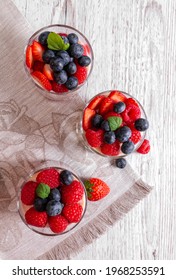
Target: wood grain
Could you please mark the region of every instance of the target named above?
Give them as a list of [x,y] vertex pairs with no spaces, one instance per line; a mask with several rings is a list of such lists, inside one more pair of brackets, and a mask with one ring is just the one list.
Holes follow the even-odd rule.
[[87,0],[12,0],[35,30],[43,26],[53,23],[67,24],[75,27],[85,34],[92,44],[95,56],[94,70],[82,95],[86,99],[101,91],[112,88],[117,88],[129,92],[139,100],[144,107],[150,121],[150,129],[147,136],[150,140],[152,148],[150,154],[145,156],[135,154],[129,157],[129,161],[135,170],[140,173],[144,180],[155,186],[154,190],[146,199],[142,201],[125,217],[104,235],[89,246],[74,259],[176,259],[176,148],[176,134],[175,130],[176,112],[175,108],[176,100],[176,81],[175,77],[176,63],[176,55],[175,51],[176,41],[175,33],[176,21],[176,1],[172,0],[165,1],[161,0],[99,0],[95,1]]

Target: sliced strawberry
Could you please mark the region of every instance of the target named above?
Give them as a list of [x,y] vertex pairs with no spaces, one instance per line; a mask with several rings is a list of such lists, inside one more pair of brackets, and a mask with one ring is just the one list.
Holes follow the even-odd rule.
[[78,80],[78,84],[80,84],[84,83],[87,77],[87,68],[85,67],[83,67],[78,64],[76,64],[77,68],[77,70],[75,74],[72,76],[75,76]]
[[51,68],[49,64],[45,64],[43,70],[43,74],[50,80],[54,80],[53,70]]
[[36,71],[43,72],[44,64],[45,66],[44,62],[38,61],[34,61],[33,70],[34,71]]
[[35,71],[31,74],[34,79],[44,88],[49,91],[50,91],[52,90],[52,86],[50,82],[44,74],[38,71]]
[[102,117],[106,120],[110,117],[121,117],[121,115],[115,112],[111,111],[107,113]]
[[99,109],[99,106],[101,102],[105,97],[106,96],[100,95],[98,96],[97,96],[89,103],[88,108],[95,110]]
[[91,121],[93,116],[94,116],[96,112],[93,110],[88,108],[88,107],[84,110],[83,119],[83,129],[86,130],[92,127]]
[[111,98],[107,97],[106,97],[101,101],[100,106],[99,112],[101,115],[105,114],[110,111],[113,111],[114,103],[114,102]]
[[65,86],[64,84],[58,84],[54,81],[53,80],[52,87],[53,91],[57,93],[61,93],[68,92],[68,90]]
[[32,45],[32,53],[35,61],[36,60],[43,61],[42,56],[45,49],[44,48],[39,42],[35,41],[34,41]]
[[34,61],[32,51],[32,47],[30,46],[28,46],[26,50],[26,63],[27,67],[29,67],[31,69],[33,65]]
[[119,91],[113,91],[109,94],[109,98],[110,98],[115,102],[117,102],[115,103],[122,101],[120,102],[124,102],[126,99],[125,95]]

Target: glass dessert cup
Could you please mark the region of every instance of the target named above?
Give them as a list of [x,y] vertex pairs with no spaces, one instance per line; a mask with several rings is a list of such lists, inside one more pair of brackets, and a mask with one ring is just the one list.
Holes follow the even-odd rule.
[[[81,32],[74,28],[66,25],[53,24],[55,25],[50,25],[42,28],[40,29],[31,36],[28,41],[24,51],[24,64],[25,70],[29,78],[33,81],[40,93],[41,93],[47,98],[54,100],[59,100],[65,96],[70,95],[76,93],[78,93],[82,87],[86,83],[88,79],[91,74],[93,68],[94,58],[93,51],[91,46],[88,40]],[[87,73],[85,78],[78,81],[78,83],[77,87],[72,89],[67,89],[65,86],[63,90],[62,84],[61,87],[58,92],[56,89],[58,88],[53,86],[53,80],[48,80],[51,85],[51,89],[47,90],[40,82],[39,80],[32,76],[33,70],[33,66],[27,66],[26,59],[27,52],[27,48],[32,45],[34,41],[38,41],[40,34],[44,32],[54,32],[61,35],[67,35],[71,33],[77,34],[78,38],[78,44],[82,44],[84,51],[83,55],[84,55],[88,56],[91,60],[90,64],[87,66],[83,68],[86,68]],[[30,60],[30,64],[34,65],[35,61],[35,57],[33,56],[32,63]],[[75,75],[69,74],[67,73],[69,78],[70,77]],[[73,61],[73,62],[78,61],[75,57]],[[40,50],[37,49],[37,53],[39,51],[39,56],[40,54]],[[45,50],[46,50],[46,46],[43,46]],[[42,61],[41,57],[38,61]],[[41,69],[42,74],[45,73]],[[65,65],[63,69],[64,71],[65,69]],[[54,51],[55,53],[56,55],[56,51]],[[52,75],[53,77],[53,73],[52,71]],[[54,80],[55,82],[55,77]]]
[[[70,231],[78,225],[81,221],[85,213],[87,204],[87,196],[86,191],[84,185],[78,176],[69,169],[69,167],[61,162],[50,161],[46,161],[38,166],[37,168],[31,171],[27,178],[25,178],[20,186],[18,197],[18,211],[22,220],[26,225],[30,229],[39,234],[49,236],[54,236],[64,234]],[[68,185],[62,183],[60,179],[59,180],[60,183],[58,183],[59,187],[51,187],[50,192],[50,196],[52,190],[56,190],[56,189],[60,191],[61,197],[58,203],[62,203],[62,210],[58,214],[54,213],[54,214],[48,213],[47,207],[47,203],[53,199],[48,196],[46,199],[48,200],[44,210],[40,211],[39,212],[37,208],[37,215],[44,215],[44,219],[46,218],[47,222],[43,225],[38,226],[28,223],[27,219],[28,219],[26,214],[29,209],[34,208],[36,212],[36,207],[33,202],[31,205],[31,202],[27,204],[26,199],[29,200],[29,195],[31,198],[31,193],[24,196],[24,188],[28,182],[32,182],[38,186],[41,185],[41,180],[37,179],[39,173],[41,177],[41,172],[46,172],[47,169],[49,172],[54,169],[54,173],[60,173],[65,170],[70,171],[72,175],[72,179],[74,184],[74,188],[81,188],[81,193],[79,196],[79,201],[74,203],[70,201],[69,206],[75,204],[78,206],[79,211],[81,210],[78,215],[77,221],[72,222],[68,219],[71,219],[67,217],[70,212],[68,214],[68,208],[66,200],[68,199],[67,194],[69,195],[68,189],[70,186],[72,189],[72,183]],[[59,229],[59,232],[53,231],[53,223],[56,221],[52,218],[57,219],[58,216],[62,216],[62,219],[66,220],[66,225],[64,225],[64,229]],[[35,186],[35,200],[39,198],[38,195],[37,189]],[[67,188],[67,193],[63,193],[64,188]],[[63,209],[67,207],[67,212]],[[54,229],[58,226],[54,224]],[[51,225],[51,219],[52,221],[52,228]]]
[[[108,157],[116,159],[116,158],[125,157],[138,149],[141,145],[146,135],[146,131],[137,131],[134,126],[135,119],[132,111],[128,115],[127,110],[130,111],[129,106],[136,107],[132,109],[133,111],[138,106],[137,112],[138,116],[136,119],[141,118],[147,120],[147,117],[143,107],[133,96],[125,92],[116,90],[107,90],[96,95],[90,99],[83,110],[81,121],[77,130],[81,137],[86,148],[91,151],[101,156]],[[109,117],[118,117],[122,118],[122,122],[120,126],[115,131],[115,136],[118,129],[126,125],[131,132],[131,136],[127,139],[133,142],[133,149],[129,153],[125,153],[121,150],[122,146],[125,141],[122,142],[116,137],[115,143],[110,144],[104,141],[105,137],[102,141],[102,137],[104,137],[105,132],[101,125],[98,128],[93,126],[92,122],[95,114],[99,114],[103,116],[103,120],[109,121]],[[119,102],[127,103],[125,110],[121,113],[115,113],[113,108],[115,104]],[[95,146],[93,142],[96,137],[95,133],[98,133],[99,141],[100,143],[98,147],[93,147]],[[110,150],[113,147],[117,141],[118,147],[114,153],[114,147],[112,153]],[[105,109],[105,113],[100,113]],[[130,114],[133,119],[130,120]],[[94,132],[89,133],[92,129]],[[110,99],[112,98],[112,106]],[[110,109],[106,111],[106,108],[110,108]],[[110,151],[108,153],[108,146]],[[123,117],[123,116],[125,116],[125,121]],[[127,118],[129,120],[126,122]],[[103,136],[100,135],[103,134]],[[105,146],[106,143],[106,149]]]

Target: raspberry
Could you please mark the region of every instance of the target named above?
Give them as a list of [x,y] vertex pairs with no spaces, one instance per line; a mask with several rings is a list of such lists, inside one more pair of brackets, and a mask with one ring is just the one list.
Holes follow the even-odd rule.
[[117,142],[112,143],[114,144],[110,144],[104,143],[101,147],[101,152],[106,155],[113,156],[115,156],[119,154],[120,150],[120,146],[119,142],[115,141]]
[[27,223],[27,224],[38,227],[45,227],[47,223],[47,216],[46,212],[40,212],[36,211],[34,207],[32,207],[26,211],[25,215],[25,219]]
[[38,185],[38,183],[32,181],[28,181],[24,186],[22,189],[21,194],[21,199],[22,203],[26,204],[27,205],[32,205],[34,203],[35,197],[35,192]]
[[73,76],[77,78],[78,80],[78,84],[80,84],[84,83],[85,79],[86,81],[87,75],[87,68],[85,67],[83,67],[78,64],[76,64],[77,68],[77,70],[75,74]]
[[102,117],[106,120],[110,117],[121,117],[121,115],[115,112],[111,111],[107,113]]
[[142,144],[137,150],[137,152],[143,154],[147,154],[150,150],[150,144],[149,140],[145,139],[144,140]]
[[131,105],[135,105],[135,106],[139,107],[138,103],[132,98],[128,98],[125,100],[125,104],[129,106]]
[[68,92],[68,90],[65,86],[64,84],[58,84],[55,82],[53,82],[52,85],[52,90],[55,92],[59,93]]
[[134,126],[134,124],[130,124],[129,126],[131,130],[132,134],[130,138],[131,141],[135,144],[137,144],[141,139],[141,135],[140,131],[136,130]]
[[57,170],[53,168],[49,168],[47,169],[46,169],[42,171],[37,175],[36,180],[39,183],[43,183],[48,185],[51,189],[54,188],[58,187],[60,183],[60,176]]
[[82,216],[83,209],[81,205],[77,203],[73,204],[65,205],[63,209],[62,214],[70,223],[75,223],[79,222]]
[[68,186],[62,186],[60,190],[61,192],[61,194],[62,202],[66,204],[70,204],[79,202],[82,198],[84,193],[83,185],[82,187],[81,183],[75,180]]
[[101,146],[103,142],[103,134],[104,134],[103,130],[100,129],[96,131],[90,129],[89,128],[86,132],[85,136],[87,140],[87,141],[91,147],[97,148]]
[[62,232],[66,229],[68,225],[68,221],[61,215],[57,215],[55,216],[49,217],[49,220],[48,221],[50,229],[55,233],[60,233]]
[[127,123],[128,124],[133,122],[137,119],[140,118],[141,114],[140,108],[137,106],[133,104],[127,104],[126,107],[125,111],[122,112],[121,115],[123,119],[123,121]]

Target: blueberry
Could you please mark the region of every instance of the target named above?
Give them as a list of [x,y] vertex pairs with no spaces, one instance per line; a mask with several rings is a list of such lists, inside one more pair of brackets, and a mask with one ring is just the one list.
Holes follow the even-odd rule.
[[71,172],[67,170],[63,170],[60,174],[60,178],[61,182],[65,185],[70,185],[73,181],[74,177],[73,179],[73,176]]
[[77,69],[76,64],[74,62],[70,62],[66,67],[65,70],[68,72],[66,73],[72,74],[76,73]]
[[144,131],[148,129],[149,125],[149,124],[148,120],[147,120],[143,118],[140,118],[136,120],[134,125],[136,129],[136,130],[140,131]]
[[54,51],[50,50],[46,50],[46,52],[45,50],[42,56],[43,61],[46,63],[50,63],[50,60],[54,58],[55,58],[55,54]]
[[62,70],[64,66],[64,60],[62,58],[58,57],[50,60],[50,65],[51,69],[55,72],[58,72]]
[[66,83],[65,82],[65,86],[68,87],[66,88],[70,90],[76,88],[78,85],[78,79],[75,77],[69,77]]
[[122,113],[125,109],[126,108],[126,104],[123,102],[119,102],[115,104],[114,105],[114,112],[118,113]]
[[113,131],[108,131],[110,132],[105,132],[104,137],[104,141],[109,144],[111,144],[115,142],[116,141],[115,134]]
[[39,43],[43,45],[47,45],[47,40],[48,36],[50,33],[51,32],[47,31],[45,32],[44,32],[40,34],[38,39]]
[[50,201],[51,200],[60,201],[61,197],[60,191],[56,188],[52,189],[51,189],[49,196]]
[[125,126],[118,128],[115,133],[116,139],[121,142],[125,142],[128,141],[128,140],[131,136],[132,133],[130,128],[126,126]]
[[78,58],[82,56],[84,51],[83,46],[77,43],[76,44],[72,44],[69,49],[70,55],[75,58]]
[[119,159],[116,159],[115,163],[117,167],[123,169],[126,165],[127,164],[126,159],[122,158],[117,158]]
[[100,128],[101,124],[103,120],[103,117],[101,115],[97,114],[95,114],[92,119],[92,121],[91,119],[93,127],[98,128]]
[[65,44],[69,44],[69,41],[67,37],[65,36],[61,36],[61,37],[63,40]]
[[90,57],[86,56],[81,56],[78,60],[78,64],[83,67],[86,66],[88,66],[91,62],[91,61]]
[[55,72],[54,75],[55,80],[58,84],[62,84],[66,83],[66,82],[68,78],[67,74],[65,70],[61,70],[60,72]]
[[75,33],[71,33],[68,35],[68,39],[70,44],[74,44],[78,43],[78,37]]
[[104,120],[103,122],[102,120],[101,127],[102,129],[106,131],[110,131],[111,130],[109,124],[110,123],[106,120]]
[[55,216],[61,213],[62,210],[64,205],[60,202],[59,201],[51,200],[47,203],[46,210],[47,214],[50,216]]
[[129,141],[124,142],[121,147],[121,151],[125,154],[129,154],[133,152],[134,148],[134,144],[131,140],[127,140]]
[[34,202],[34,208],[38,211],[40,212],[45,211],[47,203],[48,203],[48,198],[43,199],[41,198],[36,198]]
[[62,51],[57,51],[56,55],[57,57],[61,57],[62,58],[64,62],[64,66],[68,64],[70,61],[70,57],[67,51],[61,50]]

